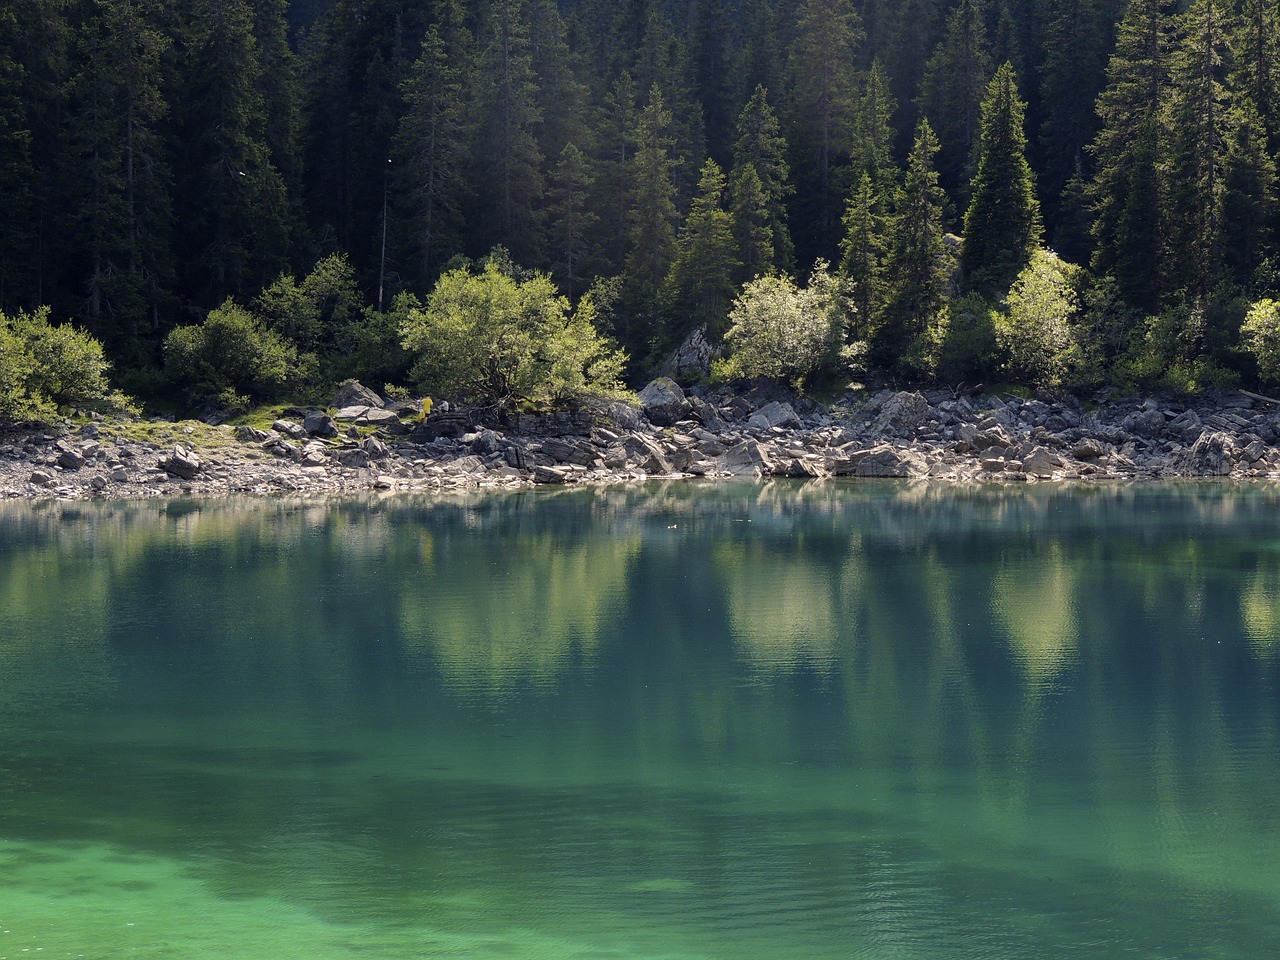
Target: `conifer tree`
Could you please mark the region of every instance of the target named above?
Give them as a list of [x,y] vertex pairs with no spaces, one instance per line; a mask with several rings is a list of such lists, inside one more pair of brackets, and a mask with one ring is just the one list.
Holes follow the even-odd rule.
[[[706,156],[704,118],[692,80],[692,70],[686,46],[669,21],[655,5],[648,13],[632,72],[638,89],[644,91],[656,85],[661,92],[665,108],[671,117],[670,134],[675,155],[687,158]],[[674,167],[673,174],[679,198],[687,198],[695,192],[698,180],[698,167],[691,162]]]
[[1097,133],[1096,99],[1105,82],[1106,56],[1100,0],[1050,0],[1044,47],[1045,56],[1039,77],[1039,87],[1042,118],[1038,139],[1042,160],[1038,184],[1047,209],[1046,219],[1056,223],[1064,190],[1085,164],[1087,147]]
[[1131,306],[1154,311],[1159,303],[1161,195],[1156,167],[1160,154],[1161,113],[1168,89],[1169,23],[1165,13],[1166,0],[1132,0],[1119,26],[1115,50],[1108,65],[1108,85],[1098,99],[1097,111],[1102,126],[1091,147],[1095,169],[1090,191],[1095,210],[1093,268],[1098,274],[1114,276],[1123,297]]
[[790,113],[796,134],[793,144],[806,161],[801,169],[805,185],[800,201],[801,216],[810,226],[807,238],[807,255],[819,255],[832,249],[837,241],[841,188],[835,173],[850,154],[858,90],[855,66],[863,37],[860,19],[851,0],[805,0],[798,13],[796,36],[789,51]]
[[484,247],[504,246],[519,263],[541,263],[542,255],[543,156],[535,134],[543,118],[538,103],[538,87],[529,50],[529,31],[519,0],[493,0],[483,29],[484,47],[477,72],[475,114],[480,120],[472,175],[479,207],[476,229]]
[[856,311],[856,321],[863,330],[870,329],[884,300],[886,263],[888,251],[891,209],[885,190],[865,170],[860,173],[848,199],[843,220],[845,234],[841,244],[840,273],[849,281],[850,297]]
[[28,272],[30,261],[27,256],[32,240],[30,228],[34,212],[32,138],[23,102],[25,70],[18,57],[20,26],[16,10],[7,6],[0,10],[0,194],[5,195],[6,213],[0,224],[0,312],[26,300],[14,287],[21,286],[23,275]]
[[548,239],[552,272],[559,288],[572,299],[584,291],[587,285],[586,274],[590,248],[588,237],[597,218],[589,207],[592,178],[587,157],[574,143],[564,147],[550,179],[549,200],[550,225]]
[[891,367],[900,362],[909,345],[923,330],[942,304],[947,277],[945,262],[943,211],[945,197],[933,162],[940,147],[927,119],[921,119],[905,171],[899,208],[885,275],[889,283],[885,306],[871,335],[873,354],[885,365]]
[[1247,284],[1252,282],[1258,267],[1263,263],[1275,239],[1274,226],[1277,214],[1277,170],[1275,160],[1268,149],[1265,125],[1249,97],[1241,94],[1232,110],[1224,173],[1223,222],[1223,247],[1226,267],[1237,282]]
[[1226,183],[1224,173],[1227,158],[1229,101],[1225,85],[1227,28],[1222,0],[1196,0],[1184,17],[1183,37],[1171,59],[1171,87],[1167,115],[1169,143],[1162,164],[1168,171],[1162,234],[1164,242],[1164,290],[1173,291],[1184,289],[1196,296],[1206,295],[1219,279],[1224,253],[1224,227],[1223,204]]
[[469,132],[465,98],[463,65],[456,62],[461,51],[455,33],[452,45],[438,26],[432,26],[424,37],[420,53],[402,90],[406,109],[401,119],[393,153],[393,167],[402,216],[408,226],[409,244],[414,253],[415,275],[424,284],[433,283],[440,267],[461,247],[461,219],[467,190],[466,171]]
[[595,186],[592,208],[601,212],[594,244],[600,253],[602,270],[614,275],[623,273],[628,247],[626,224],[630,215],[630,208],[634,135],[638,120],[638,93],[634,82],[628,71],[623,71],[613,84],[601,112],[602,120],[596,137]]
[[733,234],[741,266],[735,281],[740,284],[777,271],[775,250],[765,191],[754,166],[747,164],[736,170],[730,189],[730,211],[733,222]]
[[212,307],[230,295],[246,295],[262,287],[286,267],[288,252],[288,205],[283,180],[272,163],[267,140],[267,113],[258,84],[262,73],[253,32],[254,12],[249,0],[201,0],[194,6],[182,81],[180,123],[182,144],[177,217],[182,225],[180,255],[186,270],[187,288],[201,303]]
[[1026,140],[1023,128],[1024,104],[1019,98],[1013,65],[1005,61],[990,82],[983,105],[977,174],[973,178],[971,200],[964,219],[965,234],[961,263],[969,286],[981,292],[1003,296],[1040,242],[1042,229],[1031,169],[1025,155]]
[[984,0],[960,0],[948,19],[944,37],[928,62],[920,89],[920,107],[941,142],[938,166],[941,183],[946,190],[965,197],[976,166],[981,122],[981,105],[992,74],[992,63],[986,23],[987,12]]
[[1243,0],[1239,17],[1231,38],[1232,89],[1252,102],[1272,147],[1280,146],[1280,13],[1280,2],[1276,0]]
[[672,266],[664,285],[663,297],[668,318],[668,337],[676,341],[690,330],[705,325],[713,337],[723,336],[729,309],[739,288],[735,279],[741,267],[734,236],[732,215],[724,209],[725,180],[721,168],[709,157],[702,167],[699,190],[680,234]]
[[629,193],[628,250],[626,261],[626,280],[636,316],[640,321],[640,328],[628,331],[634,347],[659,333],[658,296],[672,261],[675,249],[676,190],[672,175],[677,162],[673,154],[672,118],[664,103],[661,90],[655,83],[650,89],[648,102],[640,114],[635,132],[634,151],[631,163],[631,188]]
[[[769,261],[765,267],[750,273],[746,279],[773,268],[785,274],[794,269],[794,248],[787,222],[786,200],[793,192],[786,155],[787,144],[782,134],[781,126],[769,103],[766,88],[757,87],[738,118],[733,156],[732,176],[735,194],[735,208],[741,229],[746,229],[746,216],[753,220],[762,215],[768,235]],[[761,196],[762,212],[747,213],[745,196],[755,190],[746,174],[748,168],[754,173]],[[744,251],[744,264],[751,260]]]
[[159,6],[144,0],[102,0],[80,33],[75,55],[81,66],[71,84],[75,122],[71,148],[82,173],[75,197],[75,224],[86,254],[80,279],[86,294],[87,319],[92,330],[114,354],[135,362],[145,356],[149,347],[141,338],[158,330],[158,314],[173,280],[170,240],[172,221],[172,186],[162,129],[170,109],[162,89],[164,60],[171,42],[156,26]]

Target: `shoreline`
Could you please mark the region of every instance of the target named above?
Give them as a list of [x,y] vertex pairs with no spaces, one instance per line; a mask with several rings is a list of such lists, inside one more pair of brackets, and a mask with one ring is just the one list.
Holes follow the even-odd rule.
[[853,394],[825,407],[786,398],[682,390],[669,380],[657,380],[640,393],[640,405],[596,402],[574,411],[495,418],[476,411],[437,412],[421,420],[416,404],[388,404],[358,385],[345,386],[329,410],[294,408],[268,430],[120,417],[0,429],[0,499],[59,500],[301,495],[336,496],[367,492],[437,492],[509,489],[545,485],[615,485],[661,480],[890,478],[954,483],[1145,482],[1185,479],[1280,480],[1280,403],[1238,390],[1186,400],[1138,396],[1085,410],[1076,399],[1054,402],[939,390]]

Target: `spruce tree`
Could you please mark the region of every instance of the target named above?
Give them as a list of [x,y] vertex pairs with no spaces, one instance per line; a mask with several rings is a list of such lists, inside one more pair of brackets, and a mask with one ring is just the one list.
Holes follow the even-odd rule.
[[628,247],[626,224],[630,215],[633,147],[635,130],[639,117],[637,89],[630,74],[624,70],[613,84],[605,100],[595,142],[595,187],[592,208],[599,211],[598,229],[593,234],[594,244],[600,253],[602,271],[619,276],[624,270]]
[[626,285],[633,307],[633,315],[640,323],[626,332],[629,347],[642,347],[659,334],[659,294],[675,253],[676,193],[673,172],[677,162],[673,154],[672,118],[664,103],[661,90],[655,83],[650,89],[648,102],[640,114],[634,135],[627,229]]
[[1003,296],[1040,242],[1042,229],[1031,169],[1025,155],[1026,140],[1023,128],[1024,104],[1019,98],[1013,65],[1005,61],[991,80],[983,103],[977,172],[972,183],[971,201],[965,215],[961,264],[968,284],[977,291]]
[[920,89],[920,107],[942,144],[937,164],[943,189],[965,197],[976,166],[981,123],[981,105],[992,74],[992,61],[986,23],[987,12],[984,0],[960,0],[948,19],[944,37],[928,62]]
[[272,163],[267,138],[267,112],[259,87],[262,70],[253,33],[254,11],[250,0],[202,0],[194,6],[178,105],[180,137],[177,219],[182,225],[179,248],[189,295],[210,308],[231,295],[249,296],[288,266],[289,210],[283,179]]
[[[777,118],[769,104],[766,89],[758,86],[738,117],[733,155],[732,177],[735,191],[735,204],[740,220],[746,213],[744,196],[753,189],[745,175],[749,168],[758,180],[766,229],[768,233],[769,263],[763,272],[773,269],[787,274],[794,269],[794,248],[787,222],[787,198],[795,191],[790,181],[790,170],[786,157],[787,144]],[[757,270],[745,278],[750,279],[756,275]],[[744,254],[744,263],[751,259]],[[752,212],[751,219],[759,215]]]
[[529,50],[528,25],[519,0],[493,0],[483,27],[483,47],[477,72],[475,114],[479,119],[472,174],[478,208],[474,230],[483,247],[504,246],[518,263],[540,263],[543,256],[543,156],[536,135],[543,118],[538,103],[538,87]]
[[589,207],[592,179],[588,159],[574,143],[564,147],[549,180],[549,216],[548,243],[552,273],[559,288],[572,300],[586,289],[586,273],[590,255],[589,236],[597,218]]
[[32,136],[23,102],[25,70],[19,59],[19,23],[17,13],[12,7],[0,8],[0,192],[5,196],[6,212],[0,223],[0,311],[22,305],[27,298],[19,291],[30,266],[31,226],[34,210],[33,184],[35,171],[32,159]]
[[1252,102],[1268,139],[1273,148],[1280,146],[1280,0],[1243,0],[1239,17],[1231,38],[1232,89]]
[[1277,170],[1275,160],[1268,149],[1265,125],[1250,98],[1240,95],[1228,121],[1230,128],[1224,172],[1223,225],[1223,245],[1225,265],[1233,279],[1244,285],[1250,284],[1270,251],[1275,238],[1274,224],[1277,216]]
[[888,252],[891,210],[889,199],[882,185],[877,183],[868,172],[863,171],[858,176],[847,202],[843,222],[845,234],[841,244],[840,272],[849,282],[851,299],[856,311],[856,322],[864,332],[871,328],[884,301],[886,260]]
[[1039,90],[1042,115],[1038,140],[1042,161],[1039,172],[1039,184],[1046,206],[1046,220],[1055,225],[1065,203],[1061,198],[1069,183],[1087,163],[1086,149],[1097,133],[1095,102],[1105,82],[1106,58],[1104,27],[1099,0],[1050,0],[1044,47],[1044,60],[1039,77]]
[[940,146],[926,118],[919,123],[905,172],[900,201],[885,275],[889,283],[886,300],[870,339],[873,355],[884,366],[891,368],[899,364],[913,340],[920,335],[942,304],[947,280],[943,218],[945,198],[934,163]]
[[730,212],[733,219],[733,234],[741,264],[736,280],[740,284],[762,276],[777,272],[775,250],[765,191],[755,168],[749,164],[736,170],[730,189]]
[[663,298],[668,321],[668,341],[675,342],[693,329],[705,325],[712,337],[719,338],[727,328],[726,318],[738,288],[736,278],[741,266],[734,235],[732,215],[723,207],[726,184],[721,168],[709,158],[702,167],[699,190],[680,234],[672,266],[664,285]]
[[1168,88],[1169,37],[1170,23],[1165,12],[1166,0],[1132,0],[1118,28],[1116,46],[1108,67],[1108,85],[1099,97],[1096,108],[1102,126],[1091,147],[1095,168],[1090,190],[1095,212],[1093,268],[1097,274],[1114,276],[1124,299],[1133,307],[1155,311],[1159,303],[1160,275],[1160,223],[1162,200],[1156,166],[1160,156],[1161,114]]
[[805,238],[806,258],[828,254],[837,244],[841,192],[836,170],[849,158],[857,106],[858,84],[855,66],[863,38],[860,18],[851,0],[805,0],[799,11],[795,37],[788,55],[790,114],[795,133],[793,144],[805,161],[798,171],[804,184],[797,198],[800,218],[810,226]]
[[1223,0],[1197,0],[1184,16],[1183,36],[1171,59],[1171,89],[1167,110],[1168,146],[1161,165],[1168,171],[1162,234],[1164,245],[1162,264],[1166,292],[1185,290],[1198,297],[1207,294],[1220,277],[1224,252],[1224,169],[1227,161],[1229,104],[1225,81],[1227,28]]
[[465,94],[465,65],[457,62],[462,50],[456,37],[451,43],[436,25],[429,29],[402,93],[406,105],[393,149],[393,171],[401,217],[407,226],[408,244],[413,253],[413,275],[424,287],[434,282],[440,269],[462,246],[462,215],[468,190],[466,171],[469,131]]
[[89,326],[111,352],[131,363],[145,362],[152,344],[145,340],[159,330],[159,311],[172,290],[173,268],[171,257],[172,186],[163,131],[170,109],[163,90],[165,60],[171,40],[156,27],[160,6],[143,0],[102,0],[80,31],[75,56],[81,66],[70,85],[75,123],[70,148],[81,170],[75,193],[75,225],[86,255],[79,267]]

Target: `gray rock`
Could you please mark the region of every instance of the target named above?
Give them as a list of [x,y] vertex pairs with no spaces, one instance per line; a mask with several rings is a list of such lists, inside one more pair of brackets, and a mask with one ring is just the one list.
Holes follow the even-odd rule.
[[380,408],[384,406],[384,401],[379,395],[356,381],[348,381],[340,386],[331,405],[336,408],[359,406]]
[[377,409],[368,405],[360,404],[341,406],[333,416],[336,421],[349,422],[353,422],[362,418],[371,409]]
[[641,392],[639,398],[644,415],[656,426],[670,426],[685,418],[692,408],[681,387],[669,378],[663,377],[650,382]]
[[54,484],[57,479],[56,475],[42,469],[36,469],[31,474],[29,478],[29,482],[38,486],[49,486]]
[[381,460],[386,458],[390,455],[390,451],[388,447],[375,437],[372,436],[365,439],[362,444],[362,448],[367,455],[374,460]]
[[262,443],[272,438],[272,434],[263,430],[249,426],[240,426],[236,432],[236,436],[239,441],[247,443]]
[[710,374],[712,360],[720,354],[719,350],[711,346],[706,337],[706,327],[702,326],[694,330],[675,351],[671,356],[668,367],[676,376],[689,375],[696,377],[705,377]]
[[273,422],[272,428],[279,433],[289,437],[295,440],[302,440],[307,437],[307,433],[303,426],[293,421],[281,418]]
[[1060,469],[1063,465],[1060,457],[1042,446],[1035,446],[1027,456],[1022,459],[1022,470],[1027,474],[1043,478],[1049,478],[1053,476],[1056,470]]
[[774,401],[761,408],[749,417],[746,423],[747,428],[761,430],[770,429],[776,427],[800,427],[800,420],[795,411],[790,404]]
[[630,455],[636,458],[639,469],[648,474],[655,475],[663,475],[672,473],[672,467],[663,449],[647,437],[637,434],[632,434],[625,438],[623,442]]
[[542,452],[547,456],[560,463],[566,463],[590,466],[599,456],[599,452],[591,443],[584,441],[575,442],[561,438],[548,438],[542,445]]
[[931,408],[923,395],[917,392],[899,392],[890,396],[882,403],[874,425],[875,430],[882,433],[889,432],[901,433],[913,430],[927,421],[931,413]]
[[488,455],[498,452],[501,448],[502,436],[493,430],[483,429],[477,433],[471,441],[471,447],[474,452],[481,455]]
[[737,476],[760,476],[772,473],[774,469],[773,461],[760,443],[753,439],[746,439],[729,449],[716,463],[717,469],[721,472]]
[[1071,449],[1072,456],[1080,460],[1093,460],[1103,457],[1107,450],[1102,442],[1092,437],[1084,437],[1075,442]]
[[688,397],[691,408],[690,415],[696,420],[707,430],[717,433],[725,431],[728,425],[715,405],[696,397]]
[[67,470],[78,470],[85,465],[86,459],[79,451],[69,449],[61,452],[56,461],[58,465]]
[[1230,474],[1240,456],[1240,451],[1232,435],[1222,432],[1205,432],[1190,448],[1181,452],[1176,458],[1172,466],[1177,474],[1187,476],[1224,476]]
[[308,435],[328,438],[337,437],[339,433],[337,425],[333,419],[322,411],[312,411],[304,418],[303,427]]
[[391,411],[370,406],[356,422],[373,426],[385,426],[400,425],[400,420],[397,414]]
[[928,466],[923,457],[910,450],[898,449],[889,444],[880,444],[869,449],[847,453],[833,462],[829,471],[836,476],[849,476],[869,478],[904,478],[925,476],[928,472]]
[[202,463],[198,456],[181,445],[175,445],[170,456],[160,461],[159,467],[167,473],[187,480],[194,479],[200,472],[202,468]]
[[337,455],[338,462],[344,467],[353,468],[361,468],[369,466],[370,462],[370,458],[367,452],[360,448],[341,450]]
[[547,466],[539,466],[534,469],[532,478],[534,483],[541,484],[562,484],[567,482],[568,478],[568,471],[562,468]]

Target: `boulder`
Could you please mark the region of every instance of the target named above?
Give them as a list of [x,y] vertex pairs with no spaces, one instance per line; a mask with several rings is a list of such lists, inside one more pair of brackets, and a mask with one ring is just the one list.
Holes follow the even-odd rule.
[[760,476],[773,473],[774,465],[765,448],[754,439],[746,439],[731,448],[717,460],[716,465],[718,471],[736,476]]
[[670,426],[685,418],[691,410],[691,406],[680,386],[669,378],[663,377],[650,382],[638,395],[644,415],[656,426]]
[[1185,476],[1225,476],[1230,474],[1240,456],[1240,452],[1234,438],[1229,434],[1222,432],[1205,432],[1190,448],[1181,452],[1174,460],[1173,467],[1177,474]]
[[693,331],[673,353],[667,367],[677,376],[692,375],[693,378],[704,378],[710,374],[712,360],[721,353],[707,341],[705,325]]
[[568,471],[562,468],[547,466],[538,466],[534,469],[532,478],[534,483],[539,484],[562,484],[567,482],[568,476]]
[[337,455],[338,462],[344,467],[353,468],[359,468],[368,467],[371,461],[367,452],[360,448],[341,450]]
[[188,480],[193,479],[198,475],[202,468],[202,464],[197,455],[180,445],[175,445],[170,456],[160,461],[159,467],[169,474]]
[[1063,465],[1059,456],[1041,446],[1035,446],[1027,456],[1022,459],[1022,469],[1024,473],[1043,478],[1050,478]]
[[590,443],[586,441],[573,441],[561,438],[548,438],[542,445],[542,452],[547,456],[560,463],[567,463],[588,466],[592,465],[599,456],[599,451]]
[[1105,455],[1106,449],[1102,442],[1092,437],[1085,437],[1076,441],[1071,450],[1072,456],[1080,460],[1092,460],[1100,458]]
[[657,475],[671,474],[672,468],[664,450],[650,439],[638,434],[632,434],[623,439],[623,443],[629,454],[636,459],[639,469],[648,474]]
[[871,478],[903,478],[924,476],[928,471],[928,465],[920,455],[908,450],[900,450],[889,444],[880,444],[869,449],[846,453],[831,464],[830,472],[837,476],[849,476]]
[[334,420],[322,411],[312,411],[305,417],[302,425],[307,434],[313,436],[330,438],[338,436],[339,430]]
[[890,396],[881,404],[879,413],[874,424],[874,429],[881,433],[901,433],[912,431],[926,422],[931,414],[931,409],[925,397],[917,392],[899,392]]
[[751,415],[746,422],[746,426],[753,429],[764,430],[776,427],[798,427],[801,423],[800,419],[790,404],[774,401],[761,408]]
[[239,441],[247,443],[263,443],[272,438],[272,435],[267,431],[245,425],[238,428],[236,432],[236,436]]
[[359,406],[380,408],[384,406],[384,401],[379,395],[356,381],[348,381],[340,386],[331,405],[336,408]]
[[78,470],[85,465],[86,459],[79,451],[68,449],[62,451],[56,461],[59,466],[66,470]]
[[296,440],[304,440],[307,436],[307,432],[303,426],[293,421],[281,418],[273,422],[272,427],[275,431]]
[[31,474],[29,478],[29,483],[39,486],[50,486],[54,484],[57,479],[56,475],[48,471],[41,469],[36,469]]
[[362,444],[362,448],[371,460],[381,460],[386,458],[390,455],[390,451],[388,447],[375,437],[370,436],[365,439]]

